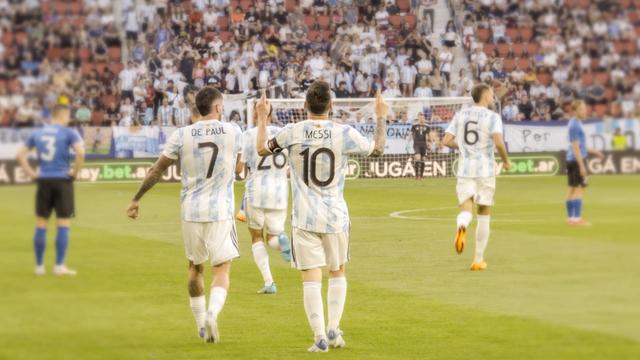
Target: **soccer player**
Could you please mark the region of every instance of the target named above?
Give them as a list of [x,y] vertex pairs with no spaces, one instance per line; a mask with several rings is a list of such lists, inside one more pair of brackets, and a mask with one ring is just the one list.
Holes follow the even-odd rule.
[[[71,275],[76,275],[76,271],[66,267],[65,261],[69,240],[70,220],[74,215],[74,200],[73,181],[84,163],[85,152],[83,140],[77,131],[67,127],[70,120],[70,109],[63,105],[56,105],[52,112],[52,123],[34,131],[23,146],[18,150],[17,157],[18,162],[29,177],[37,181],[36,206],[36,225],[34,237],[34,245],[36,261],[35,275],[45,275],[44,256],[46,245],[46,230],[50,214],[55,210],[57,222],[56,249],[56,264],[53,270],[54,274],[62,276]],[[27,159],[30,150],[35,148],[40,165],[39,173],[32,168]],[[75,152],[75,160],[72,168],[70,164],[72,156],[71,149]]]
[[428,138],[430,129],[425,123],[425,117],[423,112],[418,113],[416,123],[411,128],[411,132],[413,140],[414,154],[414,167],[416,175],[416,179],[422,179],[424,172],[424,160],[426,155]]
[[461,254],[464,248],[467,229],[472,219],[473,206],[477,203],[476,248],[474,260],[469,268],[474,271],[487,269],[487,264],[484,260],[484,252],[488,243],[490,232],[490,210],[494,203],[494,197],[496,185],[495,176],[497,172],[494,154],[496,148],[502,160],[503,168],[508,171],[511,167],[503,138],[503,131],[502,120],[498,114],[489,109],[493,107],[494,99],[493,89],[489,85],[479,84],[472,89],[473,106],[459,110],[454,116],[446,131],[443,141],[444,145],[460,151],[457,173],[457,183],[456,187],[460,212],[457,218],[457,232],[454,243],[456,251]]
[[[254,260],[264,280],[264,287],[257,291],[261,294],[275,294],[277,290],[269,265],[269,258],[263,236],[263,230],[267,235],[268,243],[272,248],[280,249],[285,260],[290,262],[290,246],[288,237],[284,233],[287,214],[288,190],[287,167],[287,155],[286,151],[266,156],[258,156],[256,146],[257,128],[254,127],[243,134],[243,147],[241,159],[236,172],[240,173],[246,164],[248,171],[245,194],[247,221],[252,240],[252,251]],[[270,125],[270,115],[267,120],[267,132],[270,137],[278,133],[281,128]],[[257,121],[257,114],[254,110],[254,125]]]
[[568,179],[568,185],[569,187],[566,202],[566,206],[568,217],[568,225],[588,226],[591,224],[582,218],[582,208],[584,192],[587,185],[587,170],[585,162],[589,153],[603,159],[604,155],[599,151],[587,148],[585,132],[582,126],[582,121],[587,117],[587,108],[584,100],[575,100],[571,105],[572,117],[568,125],[569,139],[570,145],[566,155]]
[[[235,177],[234,173],[241,149],[242,132],[236,123],[224,123],[220,121],[223,111],[223,99],[220,91],[212,87],[206,87],[198,92],[195,100],[200,116],[196,122],[191,125],[175,130],[168,139],[162,154],[150,170],[132,200],[127,211],[128,216],[134,219],[138,218],[141,197],[159,181],[163,173],[174,161],[179,160],[182,174],[181,208],[182,216],[182,230],[186,256],[189,262],[188,287],[191,308],[197,325],[198,335],[207,342],[217,343],[220,339],[217,322],[217,318],[225,303],[229,286],[229,276],[232,260],[239,256],[236,231],[233,216],[234,206],[233,185]],[[204,283],[203,270],[207,260],[213,266],[213,278],[208,308],[205,309]]]
[[[332,107],[329,83],[315,80],[310,86],[306,94],[305,108],[308,116],[308,120],[286,126],[273,137],[268,139],[267,118],[271,108],[264,93],[256,108],[258,115],[258,128],[256,147],[260,156],[266,156],[288,150],[291,175],[293,201],[291,242],[293,263],[302,272],[304,309],[315,337],[314,344],[307,350],[311,352],[327,352],[329,346],[344,347],[345,343],[339,327],[346,299],[347,283],[345,275],[345,265],[349,258],[349,232],[350,224],[347,206],[343,194],[348,155],[355,154],[374,156],[382,156],[386,140],[386,120],[389,109],[378,88],[375,106],[377,121],[373,143],[352,127],[334,122],[329,117]],[[322,267],[328,267],[330,277],[327,294],[328,314],[328,323],[325,328],[322,293]]]

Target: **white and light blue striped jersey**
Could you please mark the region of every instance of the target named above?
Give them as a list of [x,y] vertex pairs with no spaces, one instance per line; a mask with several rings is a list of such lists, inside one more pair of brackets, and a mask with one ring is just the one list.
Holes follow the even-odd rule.
[[[247,204],[257,208],[282,210],[287,208],[288,196],[287,162],[287,150],[264,157],[258,155],[256,146],[257,128],[253,128],[243,133],[243,146],[241,159],[247,166],[249,171],[245,186]],[[275,126],[267,126],[267,134],[269,138],[274,136],[282,129]]]
[[221,122],[217,120],[198,121],[194,124],[175,130],[165,144],[163,155],[169,158],[180,160],[182,184],[181,196],[182,212],[183,221],[200,222],[210,222],[233,219],[234,213],[234,192],[233,185],[235,178],[235,167],[242,148],[242,132],[239,126],[234,123]]
[[292,193],[293,197],[292,226],[307,231],[319,233],[340,233],[348,231],[350,223],[347,206],[343,194],[349,154],[370,155],[374,148],[374,142],[370,141],[352,127],[327,120],[307,120],[294,124],[289,124],[274,137],[269,140],[267,146],[274,154],[288,148],[291,173]]
[[459,110],[455,115],[448,126],[446,132],[455,136],[459,148],[460,156],[458,162],[457,177],[470,178],[482,178],[493,177],[496,175],[495,146],[492,135],[498,133],[503,134],[503,127],[500,115],[484,107],[474,106]]

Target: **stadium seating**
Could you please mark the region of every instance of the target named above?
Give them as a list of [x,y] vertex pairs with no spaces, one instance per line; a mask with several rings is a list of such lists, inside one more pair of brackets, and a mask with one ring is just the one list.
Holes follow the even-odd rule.
[[[477,19],[478,23],[474,31],[474,40],[487,56],[488,60],[502,63],[504,71],[511,72],[518,66],[522,70],[526,71],[532,66],[538,81],[545,86],[557,86],[551,72],[556,68],[543,65],[545,56],[542,50],[542,42],[554,39],[568,42],[567,32],[563,33],[559,27],[552,23],[548,26],[540,21],[532,26],[519,26],[511,21],[505,30],[506,40],[494,44],[490,25],[491,17],[513,18],[518,16],[522,18],[528,16],[523,7],[511,7],[508,13],[483,14]],[[608,33],[605,39],[586,41],[585,52],[591,55],[591,66],[580,74],[581,88],[574,89],[574,93],[579,93],[588,86],[597,85],[605,87],[605,98],[616,106],[595,105],[593,111],[599,116],[607,115],[609,111],[615,111],[618,115],[620,108],[617,102],[619,94],[612,83],[610,73],[613,67],[601,68],[601,56],[593,56],[593,52],[603,52],[602,40],[607,41],[617,56],[629,59],[640,56],[636,37],[619,37],[609,39]],[[563,16],[570,16],[571,9],[582,9],[593,12],[592,16],[601,16],[611,22],[620,15],[632,26],[636,34],[640,34],[640,1],[629,1],[619,2],[619,11],[614,7],[605,9],[601,14],[597,8],[591,6],[593,2],[588,0],[568,0],[564,2],[565,9],[555,8],[553,3],[547,3],[546,8],[540,9],[541,13],[548,11]],[[474,14],[473,9],[479,8],[481,1],[468,1],[466,10],[461,17]],[[579,58],[583,52],[579,52],[575,55],[567,54],[573,60],[570,71],[577,72],[580,65]],[[640,78],[640,69],[630,69],[622,65],[626,70],[626,77],[631,80]],[[530,59],[537,59],[537,63],[530,64]],[[577,18],[570,21],[581,21]],[[558,24],[562,25],[562,18]],[[510,96],[508,91],[505,96]]]

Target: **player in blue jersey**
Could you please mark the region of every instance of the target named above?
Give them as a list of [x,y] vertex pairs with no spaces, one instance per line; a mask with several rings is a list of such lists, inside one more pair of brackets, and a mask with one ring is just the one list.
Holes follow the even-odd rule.
[[[377,118],[374,140],[370,141],[351,126],[336,123],[330,119],[329,114],[332,110],[330,85],[323,81],[314,81],[308,89],[305,104],[308,120],[288,125],[272,136],[268,134],[267,119],[271,109],[264,93],[256,108],[258,115],[258,127],[256,139],[257,152],[261,156],[267,156],[287,150],[291,171],[292,197],[292,228],[291,247],[293,263],[303,274],[303,299],[305,311],[314,335],[314,344],[307,350],[311,352],[326,352],[330,346],[343,348],[345,344],[339,327],[345,304],[347,289],[345,266],[349,258],[349,236],[350,222],[347,205],[343,195],[349,155],[382,156],[386,140],[386,120],[389,108],[378,91],[374,108]],[[327,293],[328,321],[325,328],[322,289],[322,270],[325,266],[329,271],[329,284]]]
[[[46,271],[44,265],[44,254],[46,246],[46,230],[50,214],[55,210],[57,221],[56,252],[56,264],[53,271],[56,276],[76,275],[76,271],[66,268],[65,260],[69,239],[70,218],[74,216],[74,201],[73,180],[84,162],[85,153],[83,140],[77,131],[67,127],[70,117],[70,111],[68,107],[61,105],[55,105],[52,114],[52,123],[34,131],[23,146],[18,151],[17,160],[28,176],[37,181],[36,206],[36,225],[34,237],[34,244],[36,260],[35,275],[44,275]],[[31,149],[35,149],[40,166],[38,171],[31,167],[27,159]],[[71,148],[75,153],[75,161],[71,167],[72,156]]]
[[601,158],[605,157],[601,152],[587,148],[585,133],[582,124],[587,115],[587,108],[584,100],[576,100],[571,104],[572,117],[568,125],[568,135],[570,144],[566,156],[568,183],[569,188],[566,200],[566,207],[569,225],[588,226],[591,224],[582,218],[582,208],[584,191],[587,185],[587,173],[586,160],[589,153]]

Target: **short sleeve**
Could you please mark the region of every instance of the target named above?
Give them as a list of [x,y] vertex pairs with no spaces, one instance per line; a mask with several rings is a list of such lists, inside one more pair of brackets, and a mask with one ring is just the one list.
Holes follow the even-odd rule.
[[293,126],[292,124],[289,124],[282,129],[272,138],[268,139],[266,146],[269,151],[273,153],[278,153],[290,146],[292,142]]
[[360,132],[353,128],[347,125],[344,132],[343,145],[343,154],[350,154],[363,155],[367,156],[371,154],[375,146],[375,142],[370,140],[363,136]]
[[501,117],[497,114],[494,114],[492,124],[492,129],[491,133],[494,134],[502,134],[503,132],[503,126]]
[[32,132],[25,142],[25,146],[29,149],[33,149],[36,145],[35,136],[36,132]]
[[575,123],[571,123],[571,124],[569,127],[569,138],[570,142],[580,141],[580,133],[579,128]]
[[250,147],[249,140],[250,142],[250,136],[248,136],[248,133],[244,133],[241,138],[241,144],[242,148],[241,153],[241,162],[246,163],[248,159],[248,154]]
[[240,155],[243,151],[243,133],[240,127],[237,124],[233,124],[235,125],[236,137],[236,142],[235,153]]
[[456,113],[450,122],[445,132],[450,134],[454,136],[456,135],[458,114],[457,115]]
[[83,139],[77,130],[73,129],[69,129],[69,141],[70,145],[74,145],[77,143],[84,143],[84,141]]
[[164,151],[163,149],[162,155],[173,160],[178,160],[179,156],[182,146],[182,133],[181,129],[177,129],[170,135],[166,142],[164,146]]

